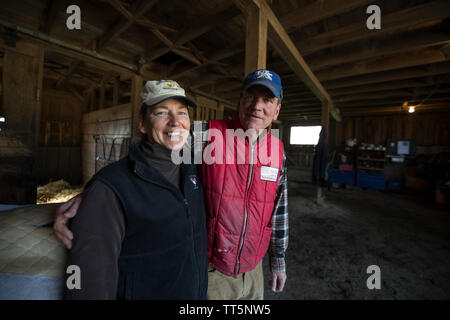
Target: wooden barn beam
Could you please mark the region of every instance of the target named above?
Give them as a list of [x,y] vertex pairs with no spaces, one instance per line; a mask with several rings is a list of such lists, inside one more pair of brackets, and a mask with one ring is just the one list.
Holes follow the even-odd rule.
[[205,55],[210,58],[205,60],[202,65],[198,65],[193,67],[191,66],[185,67],[187,66],[177,68],[170,73],[168,77],[172,79],[178,79],[183,77],[188,76],[194,72],[198,72],[198,70],[207,66],[218,64],[220,65],[220,61],[227,58],[235,55],[235,54],[243,52],[244,50],[241,45],[229,48],[225,48],[221,50]]
[[360,42],[356,47],[354,46],[337,51],[333,51],[333,54],[325,53],[307,56],[306,60],[313,71],[317,71],[323,69],[333,66],[372,58],[404,52],[404,54],[416,49],[432,46],[442,45],[450,43],[450,36],[447,32],[433,31],[425,31],[421,32],[415,32],[406,34],[396,35],[394,37],[378,39],[370,39]]
[[224,84],[220,85],[220,87],[215,91],[216,93],[235,92],[241,88],[242,86],[242,81],[234,81]]
[[63,1],[59,0],[47,0],[47,3],[43,20],[39,29],[40,31],[44,33],[49,34],[56,20],[58,13],[62,8],[64,5]]
[[[287,114],[296,112],[311,113],[321,113],[321,112],[323,105],[318,105],[316,106],[306,106],[308,107],[302,106],[298,106],[297,108],[293,108],[285,110],[283,113]],[[281,112],[280,113],[281,115]]]
[[[233,7],[228,7],[222,11],[215,14],[203,20],[196,25],[185,31],[173,42],[169,40],[171,42],[163,41],[167,48],[161,47],[163,48],[156,49],[147,59],[149,63],[156,59],[171,51],[172,51],[179,55],[183,54],[183,51],[180,51],[179,47],[181,47],[188,42],[197,38],[213,29],[213,28],[226,22],[237,16],[239,12]],[[197,60],[195,64],[199,65]]]
[[123,15],[126,19],[119,22],[115,21],[113,25],[108,28],[106,32],[101,36],[97,40],[97,51],[100,51],[105,48],[107,44],[117,38],[124,32],[139,20],[150,8],[157,4],[158,0],[143,0],[139,3],[138,7],[134,12],[130,12],[124,8],[120,1],[112,0],[108,0],[111,6],[112,6]]
[[444,74],[450,73],[450,62],[442,62],[423,66],[419,66],[411,68],[407,68],[396,70],[391,70],[373,74],[367,74],[334,80],[324,82],[324,86],[329,90],[333,89],[357,86],[364,84],[370,84],[391,81],[423,77]]
[[76,60],[72,62],[67,72],[64,76],[62,76],[57,80],[56,87],[58,88],[62,87],[69,78],[76,73],[77,69],[83,64],[83,62],[79,60]]
[[138,19],[137,18],[136,23],[139,25],[148,29],[156,29],[172,33],[176,33],[177,31],[175,28],[150,21],[148,18],[143,17]]
[[283,112],[282,114],[280,111],[280,116],[281,114],[285,115],[288,115],[300,113],[305,114],[321,114],[323,106],[316,106],[314,107],[301,107]]
[[197,77],[193,79],[189,79],[190,85],[191,88],[196,89],[200,88],[204,86],[211,85],[213,86],[220,85],[223,81],[235,79],[237,74],[240,82],[243,78],[242,67],[239,65],[227,68],[227,74],[211,73],[210,72],[202,74]]
[[245,51],[245,61],[244,74],[246,75],[258,69],[266,69],[267,51],[268,22],[266,14],[258,6],[248,6],[247,9],[246,32]]
[[321,81],[326,81],[370,73],[375,73],[384,71],[411,67],[435,63],[439,62],[448,61],[450,57],[445,55],[439,48],[426,48],[387,56],[378,57],[371,59],[362,61],[358,63],[352,63],[336,66],[319,71],[316,74]]
[[336,103],[347,102],[362,100],[367,100],[383,98],[390,98],[405,97],[405,99],[413,98],[415,96],[421,96],[433,93],[445,93],[450,92],[450,88],[446,87],[442,88],[434,86],[424,88],[417,88],[414,90],[394,90],[372,93],[352,94],[352,95],[337,97],[335,100]]
[[215,83],[215,82],[219,80],[223,81],[224,77],[223,75],[217,74],[210,74],[206,76],[199,76],[196,78],[190,81],[191,85],[189,85],[189,88],[194,89],[198,89],[204,86],[210,85]]
[[410,105],[420,104],[425,100],[426,103],[450,103],[450,96],[447,94],[434,94],[431,96],[421,96],[413,98],[409,97],[409,98],[396,97],[390,98],[386,98],[356,101],[342,102],[338,104],[341,109],[351,108],[355,107],[362,108],[369,106],[381,106],[379,107],[390,105],[402,105],[404,101],[408,101]]
[[119,97],[119,85],[120,77],[116,76],[115,78],[114,76],[113,93],[113,106],[118,105]]
[[280,17],[280,22],[288,33],[290,33],[301,28],[306,25],[320,21],[352,10],[356,8],[366,6],[374,2],[373,1],[367,0],[349,0],[345,1],[339,0],[329,0],[325,1],[315,1],[309,5],[298,8]]
[[[361,100],[381,99],[386,98],[397,98],[402,97],[407,100],[416,96],[426,95],[432,93],[445,93],[450,92],[450,87],[446,86],[446,87],[431,86],[429,87],[416,88],[413,90],[389,90],[377,92],[368,93],[352,94],[338,97],[334,98],[334,102],[339,105],[344,102],[349,102]],[[305,103],[314,102],[314,99],[304,98],[297,98],[286,101],[292,103]]]
[[[360,110],[347,110],[343,111],[343,117],[360,116],[366,116],[370,115],[370,116],[389,113],[401,113],[408,114],[408,110],[402,109],[401,106],[393,106],[395,107],[373,108],[367,108]],[[447,103],[443,105],[441,104],[439,105],[426,105],[420,106],[415,108],[415,114],[425,111],[429,112],[432,111],[441,111],[448,112],[450,111],[450,107]]]
[[240,10],[234,6],[231,6],[223,10],[208,17],[202,21],[190,28],[184,32],[175,40],[174,45],[183,45],[188,42],[195,39],[208,32],[214,28],[218,26],[223,24],[224,22],[228,21],[241,14]]
[[329,92],[334,98],[345,95],[366,93],[373,92],[380,92],[388,90],[396,89],[413,88],[450,83],[450,75],[442,78],[437,78],[431,77],[420,79],[416,79],[412,80],[408,79],[399,81],[394,81],[383,83],[379,83],[339,89],[329,90]]
[[343,27],[308,38],[299,39],[298,49],[302,54],[307,55],[319,51],[323,49],[348,43],[371,37],[397,33],[407,30],[410,30],[422,25],[442,20],[448,17],[448,12],[450,12],[450,2],[446,0],[433,1],[406,9],[383,15],[382,20],[382,28],[375,31],[367,29],[365,20]]
[[[84,48],[59,40],[37,31],[33,31],[15,24],[0,19],[0,25],[8,28],[13,29],[22,34],[21,39],[27,40],[31,42],[43,44],[46,50],[53,51],[67,56],[76,59],[95,64],[103,69],[109,70],[113,70],[121,74],[128,74],[132,72],[136,72],[137,70],[136,66],[116,59],[105,56],[89,49]],[[0,39],[0,44],[3,43],[3,39]]]
[[[348,87],[337,89],[332,89],[328,91],[329,93],[334,99],[340,96],[354,94],[358,94],[374,92],[382,92],[387,90],[413,88],[450,83],[450,76],[444,76],[440,78],[434,77],[427,77],[419,79],[409,79],[377,83],[368,85],[364,85]],[[288,101],[291,99],[304,98],[309,98],[311,94],[310,92],[293,92],[285,95],[285,100]]]
[[[242,10],[245,12],[252,8],[253,4],[260,9],[267,19],[270,26],[268,33],[268,38],[272,45],[293,71],[321,101],[327,101],[329,104],[331,112],[335,110],[331,98],[317,78],[306,63],[295,45],[266,1],[267,0],[253,0],[251,4],[243,0],[234,0],[235,4]],[[340,121],[339,116],[335,120]]]
[[[445,0],[441,1],[436,1],[419,6],[389,14],[388,24],[386,27],[383,17],[383,26],[382,31],[388,34],[401,32],[417,25],[444,19],[447,15],[448,9],[448,3]],[[315,22],[320,20],[364,5],[372,1],[348,1],[344,2],[336,0],[334,1],[328,1],[327,4],[317,1],[310,6],[299,8],[285,15],[280,18],[282,25],[286,27],[287,31],[291,32],[306,24]],[[359,22],[343,28],[340,28],[336,31],[324,33],[317,36],[326,38],[324,41],[313,37],[312,42],[320,41],[326,44],[326,46],[334,46],[338,44],[343,44],[365,39],[370,35],[364,23]],[[325,59],[324,66],[318,67],[320,69],[333,64],[340,59],[352,61],[360,54],[362,59],[366,56],[374,56],[367,52],[369,49],[362,47],[360,52],[350,52],[350,56],[345,53],[335,58],[333,55],[328,56],[329,61]],[[429,40],[430,46],[433,41],[441,41],[441,35],[433,35],[429,33],[430,38],[423,37],[419,34],[417,39],[411,36],[410,45],[414,48],[425,46]],[[314,48],[312,44],[309,49],[298,46],[303,55],[308,55],[324,48],[321,47]],[[381,44],[375,46],[375,51],[382,50],[396,52],[397,48],[390,48]],[[163,48],[160,53],[152,55],[153,60],[171,50]],[[238,0],[234,2],[242,9],[247,7],[244,0]],[[326,6],[327,10],[323,10],[319,13],[317,13],[319,5]],[[403,27],[399,27],[395,22],[399,17]],[[340,33],[349,33],[352,37],[341,36]],[[309,17],[305,19],[299,19],[299,14]],[[308,39],[301,39],[302,42],[309,43]],[[321,58],[317,58],[316,63],[320,62]],[[377,29],[377,36],[381,34]],[[310,18],[314,18],[308,23]],[[332,43],[338,41],[339,43]]]
[[66,86],[66,89],[70,92],[71,92],[74,97],[81,102],[84,103],[84,99],[82,95],[72,86],[70,85],[71,86]]

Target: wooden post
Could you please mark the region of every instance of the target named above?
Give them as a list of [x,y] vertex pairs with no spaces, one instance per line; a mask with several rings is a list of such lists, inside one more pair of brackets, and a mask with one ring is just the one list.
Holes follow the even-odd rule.
[[99,109],[103,109],[105,105],[105,83],[102,83],[99,90]]
[[[325,100],[326,101],[322,101],[321,123],[322,126],[325,131],[327,143],[329,140],[329,124],[330,118],[329,120],[330,110],[330,106],[329,102]],[[324,204],[325,196],[323,192],[323,189],[321,185],[317,185],[317,202],[320,206]]]
[[140,94],[142,90],[143,86],[143,80],[142,76],[138,75],[133,75],[131,81],[132,81],[131,88],[131,116],[132,114],[131,121],[131,126],[132,130],[131,133],[132,143],[139,141],[140,136],[138,128],[139,124],[140,116],[139,114],[141,105],[141,98]]
[[224,120],[224,105],[223,103],[219,103],[218,110],[216,115],[216,119],[219,120]]
[[89,112],[95,111],[96,97],[96,91],[94,87],[93,87],[91,91],[90,98],[90,103]]
[[328,138],[329,134],[329,123],[330,105],[328,101],[322,101],[321,120],[321,124],[323,128],[324,128]]
[[118,105],[119,97],[119,76],[118,76],[114,78],[113,91],[113,106],[114,106]]
[[246,41],[245,64],[245,75],[258,69],[266,69],[267,49],[267,34],[268,22],[266,17],[260,8],[252,4],[249,5],[247,18]]

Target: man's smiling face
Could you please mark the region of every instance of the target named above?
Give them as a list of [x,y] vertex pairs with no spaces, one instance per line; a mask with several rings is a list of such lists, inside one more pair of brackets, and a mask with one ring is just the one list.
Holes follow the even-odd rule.
[[239,119],[244,129],[254,129],[258,130],[267,128],[271,123],[272,121],[277,119],[281,106],[278,100],[269,89],[264,86],[258,85],[254,85],[247,89],[241,96],[238,107]]

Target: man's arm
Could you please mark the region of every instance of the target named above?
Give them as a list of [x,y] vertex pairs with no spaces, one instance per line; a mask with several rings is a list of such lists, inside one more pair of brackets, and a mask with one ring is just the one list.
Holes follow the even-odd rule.
[[288,245],[288,197],[287,164],[286,157],[283,153],[283,162],[281,170],[275,205],[271,221],[273,226],[269,249],[269,255],[272,274],[273,274],[271,284],[273,291],[280,292],[283,290],[286,279],[286,272],[285,255]]
[[53,225],[53,230],[58,240],[61,242],[69,249],[72,247],[73,234],[67,226],[69,219],[73,218],[76,214],[84,195],[85,191],[72,198],[66,202],[57,207],[55,214],[55,217]]
[[89,187],[82,201],[78,211],[71,224],[71,228],[74,236],[73,241],[73,247],[70,251],[68,265],[76,265],[80,267],[81,275],[81,289],[65,290],[65,299],[116,299],[118,279],[118,261],[125,232],[125,221],[121,204],[112,190],[100,181],[94,181]]

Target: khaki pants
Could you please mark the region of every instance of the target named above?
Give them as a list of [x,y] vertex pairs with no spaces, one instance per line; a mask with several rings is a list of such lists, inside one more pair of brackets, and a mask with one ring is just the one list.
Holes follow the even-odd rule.
[[209,300],[263,300],[264,290],[264,281],[262,264],[262,260],[254,270],[238,275],[237,278],[225,275],[220,272],[209,265],[208,272],[208,288],[207,295]]

